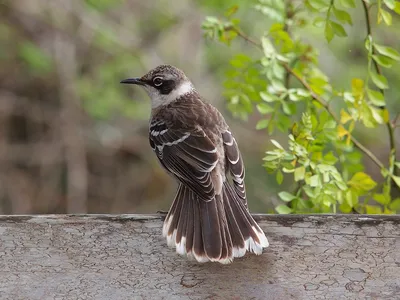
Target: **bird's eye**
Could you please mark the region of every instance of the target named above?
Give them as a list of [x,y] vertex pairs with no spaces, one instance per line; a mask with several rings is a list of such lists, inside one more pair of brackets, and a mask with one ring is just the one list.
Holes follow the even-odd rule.
[[153,84],[156,86],[161,86],[163,83],[163,81],[161,77],[155,77],[153,80]]

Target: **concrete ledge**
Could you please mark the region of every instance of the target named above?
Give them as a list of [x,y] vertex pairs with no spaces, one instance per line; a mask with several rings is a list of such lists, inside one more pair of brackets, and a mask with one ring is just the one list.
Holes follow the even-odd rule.
[[254,215],[268,236],[271,246],[260,256],[248,255],[227,266],[212,263],[197,264],[177,255],[174,250],[167,247],[165,240],[161,237],[162,215],[44,215],[40,216],[0,216],[0,299],[210,299],[400,299],[400,216],[328,215]]

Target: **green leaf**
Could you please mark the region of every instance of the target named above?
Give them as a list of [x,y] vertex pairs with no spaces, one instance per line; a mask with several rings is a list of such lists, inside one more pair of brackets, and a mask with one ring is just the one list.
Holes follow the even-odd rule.
[[369,109],[371,113],[371,115],[375,121],[379,124],[384,124],[383,111],[382,109],[373,107],[369,107]]
[[308,0],[307,2],[310,6],[316,10],[321,12],[322,11],[327,10],[329,6],[330,5],[325,2],[327,1],[319,0]]
[[318,28],[322,28],[325,25],[326,19],[321,17],[316,17],[313,22],[313,25]]
[[387,80],[384,76],[379,74],[372,71],[369,71],[369,74],[372,80],[377,87],[382,89],[386,89],[388,88],[388,84]]
[[324,155],[323,159],[325,163],[332,165],[334,165],[338,160],[338,158],[334,155],[332,151],[329,152],[325,155]]
[[352,207],[348,205],[348,204],[344,202],[345,203],[342,203],[339,207],[339,209],[342,211],[340,212],[346,213],[350,213],[352,211]]
[[395,199],[391,202],[389,206],[391,210],[398,211],[400,211],[400,198],[397,198]]
[[365,205],[366,213],[369,214],[381,214],[382,212],[382,211],[381,207],[377,206],[369,205]]
[[382,9],[380,11],[380,16],[381,14],[382,18],[386,24],[387,25],[392,25],[392,15],[388,12]]
[[389,204],[390,200],[390,197],[385,196],[387,195],[381,194],[373,194],[373,199],[377,202],[383,205],[385,205]]
[[304,179],[305,174],[305,170],[306,171],[304,166],[299,166],[301,167],[296,168],[294,172],[294,179],[296,182]]
[[351,207],[353,207],[357,205],[358,203],[358,195],[356,191],[352,189],[348,189],[345,194],[345,199],[347,204]]
[[292,115],[296,113],[296,105],[293,103],[283,102],[282,104],[282,108],[285,114],[290,115]]
[[251,59],[251,58],[244,54],[240,53],[236,55],[235,56],[231,61],[230,59],[230,64],[235,68],[243,68],[247,67],[252,60]]
[[259,103],[257,106],[257,110],[262,114],[266,114],[270,113],[274,111],[274,108],[269,105],[265,103]]
[[399,188],[400,186],[400,177],[398,176],[393,175],[392,178],[397,185]]
[[321,186],[321,182],[319,176],[320,175],[314,175],[309,178],[309,182],[308,184],[312,187],[319,187]]
[[377,91],[368,88],[366,89],[369,100],[375,105],[378,106],[384,106],[385,104],[385,100],[383,95],[381,92]]
[[352,22],[350,14],[343,10],[338,9],[335,7],[333,7],[334,14],[337,19],[345,23],[352,25]]
[[380,45],[376,44],[374,44],[374,49],[375,47],[376,51],[383,55],[391,58],[395,60],[400,61],[400,55],[398,51],[390,47]]
[[276,174],[276,180],[279,185],[281,185],[281,182],[282,184],[284,178],[283,174],[281,170],[278,170]]
[[264,53],[265,57],[269,58],[275,54],[276,52],[274,47],[270,40],[266,37],[263,37],[261,38],[262,46]]
[[292,209],[285,205],[280,205],[275,208],[275,210],[280,214],[290,214],[292,211]]
[[325,24],[325,28],[324,33],[326,39],[328,43],[333,39],[334,35],[334,30],[333,28],[332,23],[329,19]]
[[339,36],[340,37],[346,37],[347,35],[347,34],[343,26],[338,23],[331,21],[330,21],[335,35]]
[[277,195],[281,198],[280,199],[286,202],[289,202],[297,198],[296,196],[290,193],[284,191],[282,192],[281,192]]
[[263,120],[259,120],[256,125],[256,130],[259,130],[267,128],[269,124],[270,120],[271,119],[261,119]]
[[396,1],[395,4],[394,11],[398,14],[400,15],[400,1]]
[[271,143],[276,147],[282,150],[284,150],[284,149],[276,140],[272,139],[271,138]]
[[340,1],[343,6],[347,8],[355,8],[356,6],[354,0],[342,0]]
[[274,102],[278,100],[278,98],[276,96],[272,95],[269,93],[263,91],[261,92],[260,93],[260,97],[266,102]]
[[350,114],[348,114],[343,108],[340,113],[341,118],[340,119],[340,123],[345,124],[350,121],[354,119],[353,118]]
[[380,55],[372,55],[373,60],[375,61],[381,66],[385,68],[391,68],[393,66],[394,60],[388,57]]
[[367,174],[363,172],[356,172],[358,173],[354,174],[352,178],[348,181],[348,185],[352,187],[355,190],[359,192],[366,192],[371,190],[376,186],[376,182]]
[[395,8],[395,1],[393,0],[383,0],[383,1],[388,8],[392,10]]

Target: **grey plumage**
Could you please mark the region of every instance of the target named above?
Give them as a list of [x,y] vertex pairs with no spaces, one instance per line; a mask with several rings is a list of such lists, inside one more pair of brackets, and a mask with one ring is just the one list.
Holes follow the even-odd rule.
[[[179,183],[177,194],[164,223],[163,232],[170,246],[175,246],[178,253],[194,257],[198,262],[213,261],[230,264],[234,257],[243,256],[248,251],[261,254],[263,248],[268,246],[268,241],[263,232],[251,216],[248,210],[244,183],[245,169],[237,143],[223,117],[215,107],[204,101],[183,72],[173,66],[163,65],[152,70],[142,77],[124,80],[123,83],[132,83],[142,85],[152,99],[152,110],[149,129],[149,142],[161,164]],[[231,180],[227,177],[229,173]]]

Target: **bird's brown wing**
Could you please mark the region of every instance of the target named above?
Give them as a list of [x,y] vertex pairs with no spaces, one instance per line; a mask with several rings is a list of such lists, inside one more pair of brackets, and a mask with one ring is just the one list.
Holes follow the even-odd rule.
[[162,165],[180,181],[194,191],[198,196],[204,200],[209,201],[213,199],[215,195],[214,187],[211,178],[211,172],[218,163],[218,156],[216,147],[206,135],[202,129],[187,130],[170,128],[163,120],[155,119],[150,123],[149,140],[151,145]]
[[242,201],[247,208],[247,202],[245,188],[244,180],[245,174],[245,169],[243,161],[237,144],[235,139],[230,131],[226,130],[222,135],[224,145],[225,153],[227,164],[227,168],[230,172],[232,176],[235,191],[238,196]]

